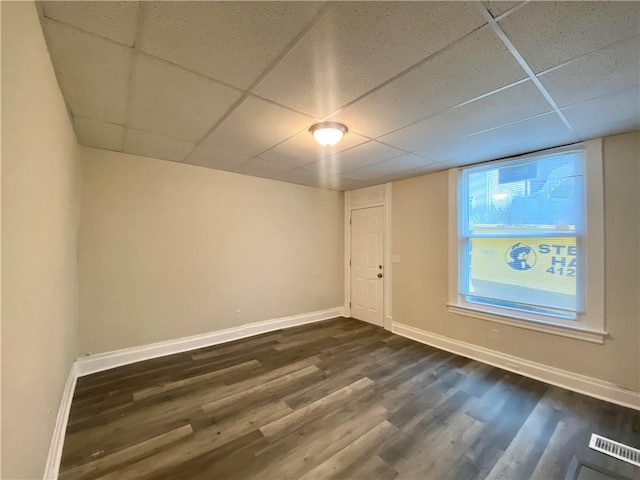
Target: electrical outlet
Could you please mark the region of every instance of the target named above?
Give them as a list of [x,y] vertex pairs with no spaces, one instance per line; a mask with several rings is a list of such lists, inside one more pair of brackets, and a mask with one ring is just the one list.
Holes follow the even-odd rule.
[[242,310],[238,309],[235,312],[235,319],[240,319],[241,317],[241,311]]
[[499,339],[499,333],[498,329],[492,329],[491,332],[491,339],[495,341],[498,341]]

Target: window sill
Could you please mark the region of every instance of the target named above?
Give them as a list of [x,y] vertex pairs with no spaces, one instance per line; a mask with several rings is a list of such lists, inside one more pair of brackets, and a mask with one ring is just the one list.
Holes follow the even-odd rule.
[[558,325],[517,318],[516,317],[491,313],[464,305],[447,303],[447,307],[449,312],[461,315],[531,330],[567,337],[593,343],[604,344],[604,341],[608,334],[606,331],[601,331],[591,330],[577,327]]

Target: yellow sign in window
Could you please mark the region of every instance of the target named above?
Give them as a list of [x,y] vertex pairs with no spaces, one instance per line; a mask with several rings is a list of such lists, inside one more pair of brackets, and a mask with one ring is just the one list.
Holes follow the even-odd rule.
[[576,310],[576,281],[579,267],[575,236],[562,237],[482,238],[470,239],[469,280],[469,293],[482,297],[569,310]]

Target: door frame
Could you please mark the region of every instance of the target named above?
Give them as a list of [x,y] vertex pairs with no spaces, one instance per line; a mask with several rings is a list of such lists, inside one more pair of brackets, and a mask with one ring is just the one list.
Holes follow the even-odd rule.
[[384,184],[345,192],[344,203],[345,207],[344,216],[344,280],[345,302],[343,308],[343,315],[350,318],[351,312],[351,268],[350,264],[351,254],[351,214],[353,210],[375,207],[383,207],[383,308],[383,325],[386,330],[391,330],[392,324],[391,265],[391,182]]

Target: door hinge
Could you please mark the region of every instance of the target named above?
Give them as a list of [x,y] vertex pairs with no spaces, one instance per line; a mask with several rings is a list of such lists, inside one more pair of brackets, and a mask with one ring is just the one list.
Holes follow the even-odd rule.
[[351,308],[351,302],[349,302],[349,308]]
[[352,264],[350,259],[349,264],[350,267]]
[[352,223],[352,219],[350,219],[349,222],[350,226]]

